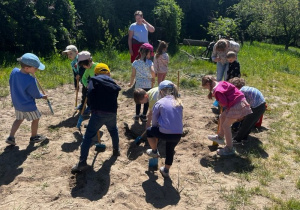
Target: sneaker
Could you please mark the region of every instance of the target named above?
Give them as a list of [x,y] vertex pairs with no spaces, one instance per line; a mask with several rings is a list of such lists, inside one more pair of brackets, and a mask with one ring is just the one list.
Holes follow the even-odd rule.
[[134,121],[137,122],[139,121],[140,115],[135,115],[133,118]]
[[15,141],[15,137],[8,137],[5,142],[8,144],[12,145],[16,145]]
[[88,166],[85,160],[84,162],[80,162],[73,166],[71,170],[71,173],[76,173],[84,171],[88,169],[89,165]]
[[157,149],[157,153],[153,153],[153,150],[151,149],[147,149],[146,154],[147,152],[147,155],[154,158],[158,158],[160,155]]
[[224,138],[221,138],[217,135],[208,135],[208,139],[217,143],[221,145],[225,145]]
[[33,137],[30,137],[30,143],[36,143],[46,140],[46,137],[41,135],[37,135]]
[[146,115],[140,115],[140,118],[142,122],[147,122],[147,118]]
[[160,172],[164,178],[169,178],[169,176],[170,178],[169,173],[165,172],[165,167],[161,167],[159,171],[160,171]]
[[240,141],[237,140],[233,139],[232,139],[233,146],[234,145],[240,145],[244,142]]
[[226,156],[235,155],[235,149],[233,148],[230,149],[230,148],[226,146],[227,147],[225,147],[222,149],[217,150],[217,154],[221,156]]
[[120,156],[120,149],[113,149],[113,156]]

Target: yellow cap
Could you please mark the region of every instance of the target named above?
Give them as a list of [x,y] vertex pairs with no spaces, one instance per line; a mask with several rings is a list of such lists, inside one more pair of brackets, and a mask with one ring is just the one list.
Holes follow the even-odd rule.
[[94,70],[94,73],[98,75],[99,74],[105,74],[110,73],[110,69],[109,68],[106,64],[102,63],[98,63],[100,64],[97,64]]

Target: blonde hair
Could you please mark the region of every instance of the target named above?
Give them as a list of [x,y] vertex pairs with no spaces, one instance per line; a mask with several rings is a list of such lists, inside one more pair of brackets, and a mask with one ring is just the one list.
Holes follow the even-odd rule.
[[161,54],[162,56],[163,50],[164,49],[165,49],[169,46],[167,45],[169,44],[164,41],[160,41],[159,45],[157,49],[155,57],[158,58]]
[[174,84],[172,84],[172,87],[168,87],[164,88],[159,91],[159,98],[162,98],[166,96],[171,95],[173,96],[176,102],[174,105],[175,106],[183,106],[182,102],[179,98],[179,95],[177,86]]
[[235,77],[231,79],[228,81],[228,82],[232,84],[239,89],[243,87],[244,85],[245,87],[245,80],[243,78]]
[[212,85],[216,80],[213,76],[207,75],[203,77],[202,80],[202,87],[203,87],[207,84],[209,84],[210,85],[208,97],[210,99],[212,99],[212,93],[213,85]]

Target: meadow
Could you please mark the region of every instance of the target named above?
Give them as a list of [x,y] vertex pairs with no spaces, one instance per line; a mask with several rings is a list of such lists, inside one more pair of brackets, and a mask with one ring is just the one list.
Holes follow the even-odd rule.
[[[299,63],[300,57],[300,49],[291,47],[288,51],[283,50],[285,46],[254,42],[251,46],[247,41],[242,47],[238,57],[241,67],[241,72],[246,81],[246,85],[256,87],[264,94],[268,107],[265,115],[268,120],[268,127],[265,128],[267,143],[261,144],[247,150],[241,156],[250,161],[252,170],[243,169],[237,174],[228,174],[239,180],[239,184],[231,189],[220,187],[219,192],[228,209],[250,209],[257,197],[268,200],[263,209],[300,209],[300,140],[300,99],[299,95],[300,89],[300,67]],[[181,52],[171,56],[169,71],[169,79],[177,82],[178,71],[180,75],[180,89],[194,94],[203,96],[207,94],[201,87],[201,77],[206,74],[215,74],[216,64],[200,59],[200,54],[205,49],[198,47],[180,46],[180,49],[185,51],[194,56],[194,59]],[[73,82],[69,61],[63,56],[58,54],[50,57],[41,59],[46,66],[46,71],[40,71],[36,74],[45,89],[53,89]],[[110,51],[112,52],[93,52],[93,61],[107,63],[111,69],[113,78],[125,84],[129,82],[131,71],[128,52]],[[17,63],[6,62],[2,66],[0,72],[0,97],[5,99],[9,94],[8,80],[10,72]],[[262,155],[261,151],[266,151],[268,158]],[[245,185],[251,182],[251,187]],[[273,193],[275,188],[278,193]]]

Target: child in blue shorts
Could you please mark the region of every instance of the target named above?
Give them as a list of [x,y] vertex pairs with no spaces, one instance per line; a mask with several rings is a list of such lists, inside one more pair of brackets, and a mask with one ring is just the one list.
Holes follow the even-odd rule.
[[29,74],[34,74],[38,69],[42,70],[46,69],[45,68],[44,64],[42,64],[37,56],[31,53],[25,53],[22,57],[17,59],[20,63],[22,69],[14,68],[11,73],[9,81],[10,87],[11,96],[13,105],[15,108],[16,119],[13,124],[11,130],[9,137],[6,139],[6,143],[12,145],[16,145],[15,140],[15,134],[21,124],[25,119],[28,121],[32,121],[31,128],[31,132],[30,143],[36,143],[42,141],[46,139],[46,137],[37,134],[39,120],[41,116],[41,114],[37,108],[35,101],[35,99],[41,99],[39,98],[47,99],[47,95],[43,95],[38,88],[36,79]]

